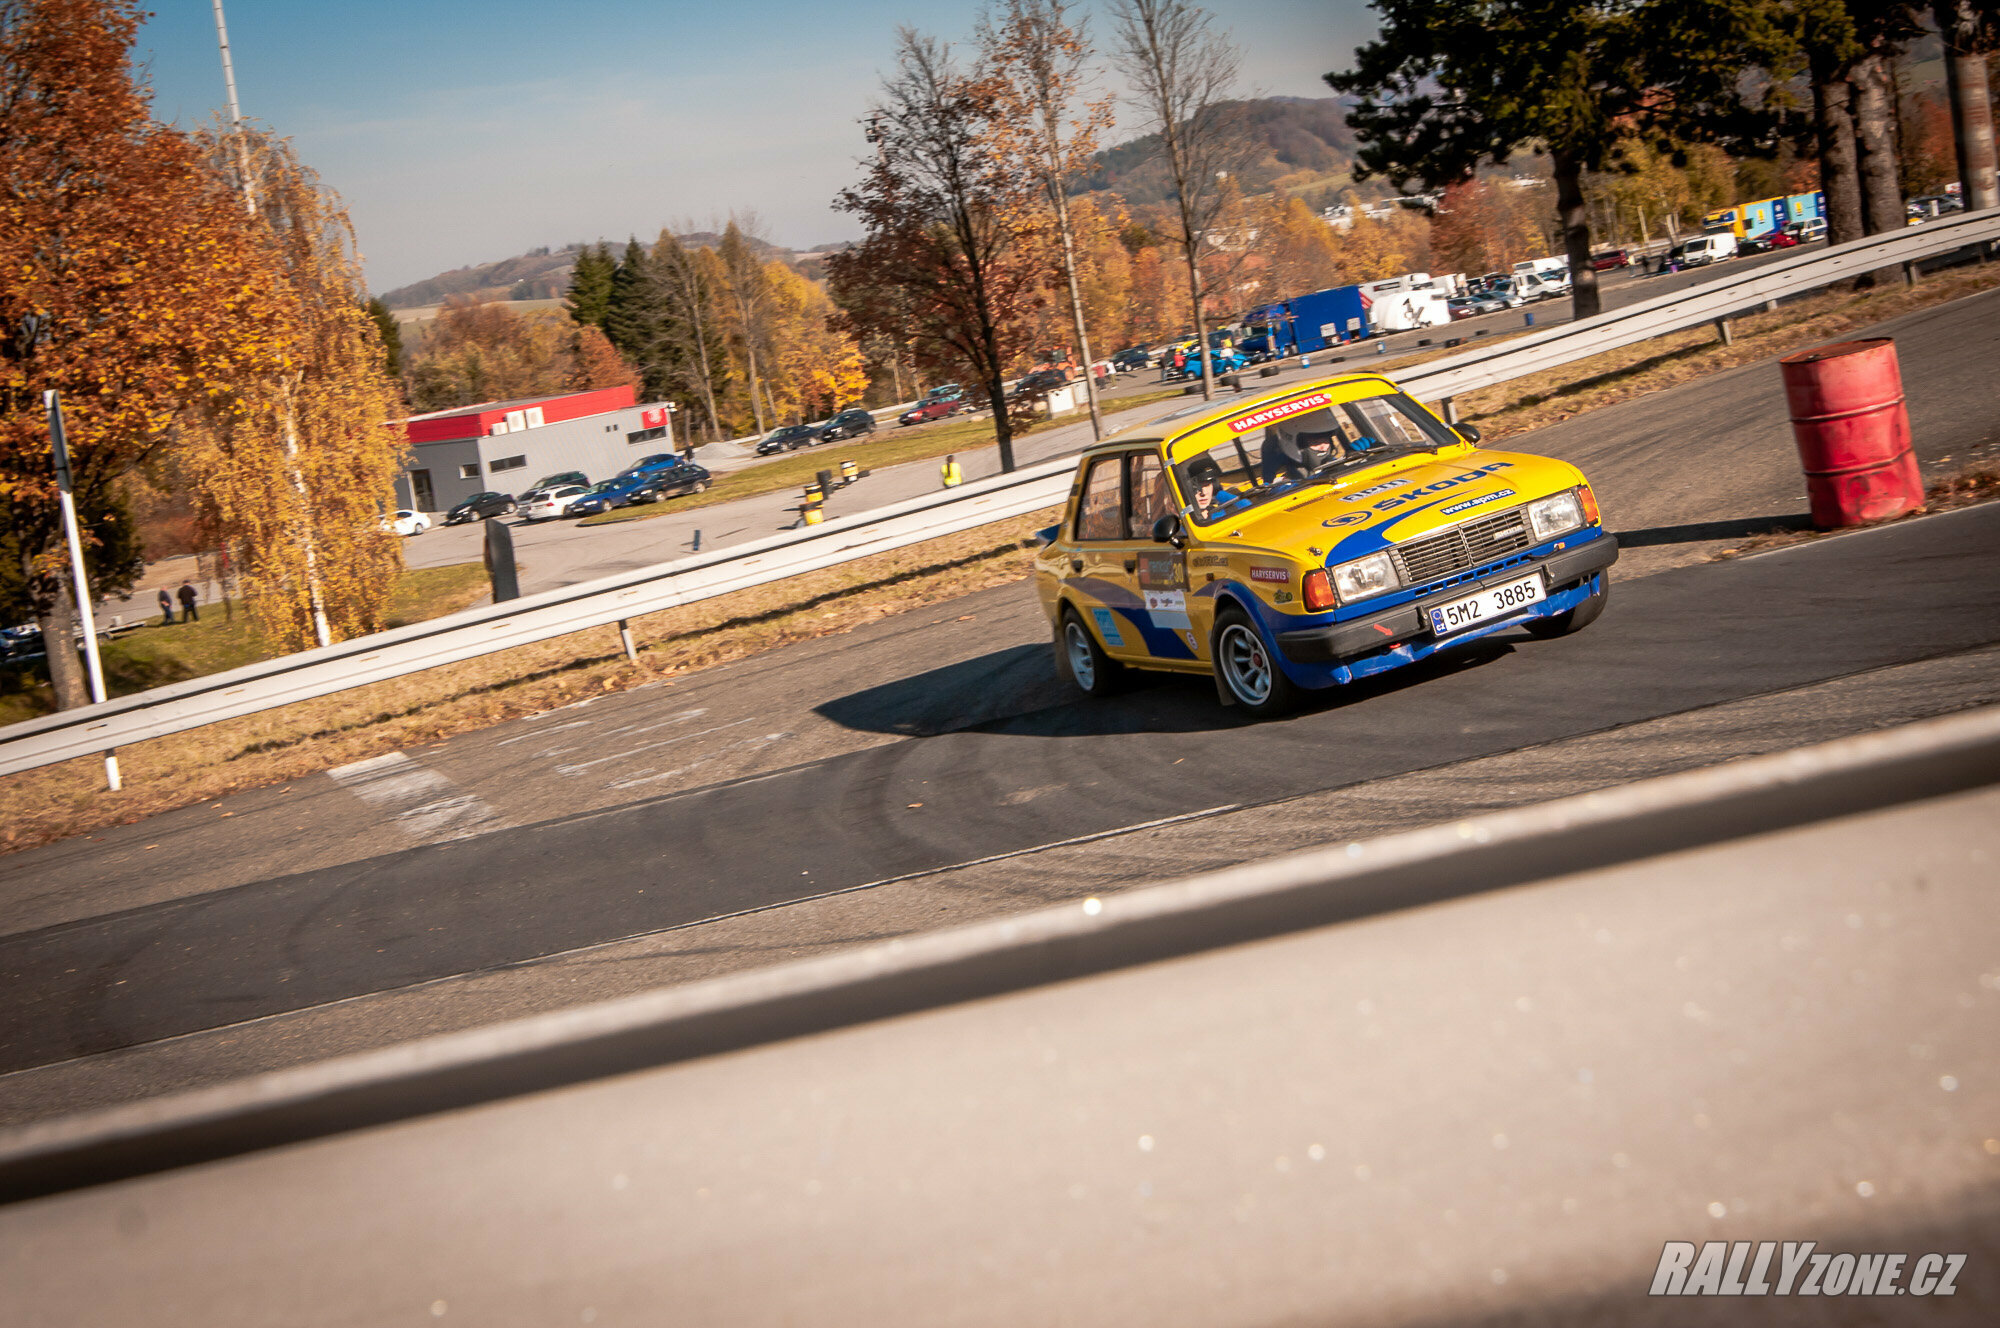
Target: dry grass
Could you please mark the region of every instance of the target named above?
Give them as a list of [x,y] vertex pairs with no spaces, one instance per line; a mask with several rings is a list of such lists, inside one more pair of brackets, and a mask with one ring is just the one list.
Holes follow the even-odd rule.
[[1032,532],[1059,517],[1052,509],[631,621],[641,652],[637,665],[624,659],[614,627],[607,626],[123,748],[119,754],[127,789],[116,796],[104,791],[101,758],[84,758],[0,779],[0,851],[10,851],[142,818],[235,791],[292,780],[345,763],[434,741],[609,691],[623,689],[864,625],[905,611],[1021,579],[1031,562]]
[[[1962,470],[1932,485],[1927,489],[1924,504],[1913,511],[1887,521],[1870,524],[1884,524],[1980,504],[2000,499],[2000,473],[1985,469]],[[1706,561],[1721,561],[1816,540],[1842,531],[1800,530],[1774,530],[1768,533],[1753,535],[1737,545],[1711,554]]]
[[[103,792],[101,762],[94,756],[0,780],[0,850],[19,849],[248,788],[297,778],[335,765],[436,740],[611,690],[629,687],[863,625],[905,611],[1019,579],[1028,569],[1031,531],[1055,519],[1052,511],[1019,518],[632,622],[643,648],[637,666],[624,660],[610,626],[122,749],[127,791],[114,797]],[[1832,339],[1859,327],[2000,285],[2000,264],[1930,276],[1914,289],[1895,286],[1858,295],[1829,292],[1735,321],[1734,345],[1723,347],[1709,330],[1677,334],[1460,398],[1461,417],[1476,420],[1492,441],[1732,367]],[[1980,472],[1958,476],[1932,492],[1930,511],[2000,496],[2000,478]],[[1813,536],[1793,534],[1738,546],[1737,554]],[[1398,370],[1448,352],[1441,350],[1398,360]]]

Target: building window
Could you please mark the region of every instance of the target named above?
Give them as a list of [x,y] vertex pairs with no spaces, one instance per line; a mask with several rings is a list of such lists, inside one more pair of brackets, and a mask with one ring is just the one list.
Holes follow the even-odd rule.
[[650,428],[635,432],[626,433],[628,444],[636,444],[658,439],[666,436],[668,431],[664,426]]
[[488,463],[487,468],[489,473],[495,473],[524,467],[526,463],[525,455],[517,455],[512,457],[497,459]]
[[459,468],[459,478],[464,479],[478,479],[481,471],[477,462],[462,464]]

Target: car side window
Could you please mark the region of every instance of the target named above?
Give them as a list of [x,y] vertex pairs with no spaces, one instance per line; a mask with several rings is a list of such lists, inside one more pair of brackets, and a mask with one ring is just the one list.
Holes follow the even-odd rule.
[[1094,460],[1087,476],[1076,524],[1076,539],[1081,540],[1117,540],[1123,536],[1123,456],[1110,456]]
[[1175,507],[1160,458],[1152,452],[1132,455],[1130,470],[1130,500],[1126,534],[1129,539],[1149,539],[1156,520],[1175,512]]

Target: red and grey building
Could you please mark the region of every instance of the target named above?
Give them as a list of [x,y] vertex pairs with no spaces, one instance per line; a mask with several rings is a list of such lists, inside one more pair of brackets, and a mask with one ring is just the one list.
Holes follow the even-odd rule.
[[408,441],[404,473],[398,478],[398,503],[418,511],[445,511],[480,492],[495,491],[520,494],[544,476],[569,471],[582,471],[594,483],[611,477],[647,456],[674,449],[671,408],[667,403],[637,404],[634,388],[627,386],[488,403],[413,416],[405,421]]

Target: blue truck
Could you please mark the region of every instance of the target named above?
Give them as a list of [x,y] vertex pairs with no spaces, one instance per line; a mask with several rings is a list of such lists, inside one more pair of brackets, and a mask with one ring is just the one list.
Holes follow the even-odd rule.
[[1254,359],[1272,359],[1295,354],[1312,354],[1344,341],[1370,337],[1369,301],[1359,286],[1351,285],[1317,291],[1252,310],[1244,320],[1246,335],[1237,345]]

